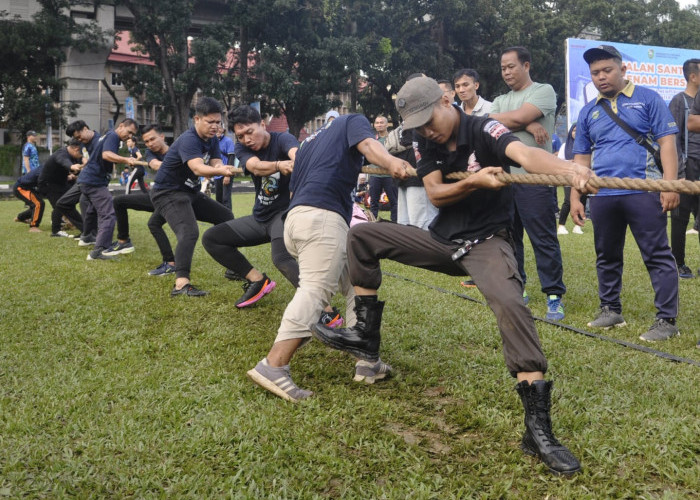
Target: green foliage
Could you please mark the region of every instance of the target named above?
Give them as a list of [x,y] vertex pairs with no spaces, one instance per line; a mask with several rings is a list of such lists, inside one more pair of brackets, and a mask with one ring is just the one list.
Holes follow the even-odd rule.
[[19,166],[21,161],[22,145],[7,144],[0,146],[0,176],[14,176],[19,171]]
[[12,129],[24,132],[29,129],[42,130],[47,116],[51,116],[54,125],[65,126],[66,117],[75,115],[76,105],[59,103],[60,90],[64,84],[57,76],[57,66],[65,60],[65,51],[69,46],[81,51],[96,43],[104,42],[103,33],[96,25],[77,25],[73,19],[65,14],[65,8],[70,5],[70,0],[39,0],[42,8],[30,21],[9,17],[5,11],[0,11],[0,65],[3,69],[0,73],[0,116]]
[[[585,471],[572,479],[556,478],[517,448],[523,428],[522,409],[504,364],[494,316],[486,306],[386,275],[379,294],[386,303],[382,327],[382,357],[396,369],[393,379],[370,386],[352,382],[353,359],[313,341],[292,360],[292,374],[299,385],[315,392],[313,399],[297,405],[288,404],[251,383],[244,374],[270,349],[283,311],[295,291],[270,262],[269,244],[242,250],[252,263],[278,281],[277,289],[254,307],[238,311],[232,304],[242,291],[239,284],[223,280],[223,271],[198,244],[193,259],[193,282],[212,293],[205,299],[168,298],[173,279],[146,276],[161,260],[146,226],[150,214],[130,211],[131,237],[138,250],[116,262],[86,262],[87,251],[71,240],[30,233],[11,218],[23,208],[19,201],[0,202],[0,232],[4,237],[0,261],[5,289],[0,306],[3,327],[0,331],[0,495],[11,498],[78,497],[463,499],[468,498],[693,498],[700,489],[700,400],[698,367],[666,360],[539,322],[537,326],[555,383],[552,418],[555,433],[581,460]],[[597,308],[592,230],[587,224],[584,235],[561,236],[568,292],[565,297],[566,323],[583,329]],[[628,327],[604,333],[633,343],[655,317],[647,272],[630,236],[625,252],[623,303]],[[696,344],[700,322],[696,280],[681,281],[681,337],[652,347],[699,361]],[[382,269],[481,300],[479,292],[460,288],[458,279],[385,262]],[[545,305],[529,250],[526,261],[533,314],[544,316]],[[238,217],[251,213],[253,195],[234,195],[234,211]],[[700,266],[698,240],[688,242],[688,262]]]

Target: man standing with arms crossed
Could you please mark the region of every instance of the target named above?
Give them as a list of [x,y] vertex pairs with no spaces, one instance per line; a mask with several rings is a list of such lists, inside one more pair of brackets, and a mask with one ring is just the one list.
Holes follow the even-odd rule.
[[[565,317],[562,301],[566,288],[563,282],[563,264],[557,234],[555,215],[557,209],[556,188],[549,186],[514,184],[513,189],[515,204],[514,237],[519,273],[526,284],[526,275],[524,267],[524,257],[523,230],[527,232],[533,248],[542,292],[547,295],[547,320],[560,321]],[[495,99],[489,115],[509,128],[526,145],[543,149],[548,152],[552,152],[551,138],[554,128],[556,105],[556,94],[550,85],[533,82],[530,76],[531,55],[525,47],[510,47],[502,51],[501,58],[501,73],[506,84],[511,88],[510,92]],[[511,173],[526,173],[522,168],[512,168]],[[523,296],[528,303],[527,292]]]
[[[617,49],[609,44],[586,50],[583,57],[589,66],[592,81],[599,92],[597,99],[591,101],[581,110],[577,122],[577,131],[574,147],[574,162],[589,167],[600,177],[621,177],[675,180],[677,176],[676,125],[663,99],[654,91],[634,84],[625,79],[626,68]],[[650,276],[655,295],[656,318],[649,330],[640,336],[641,340],[652,342],[666,340],[680,333],[676,325],[678,309],[678,275],[676,263],[668,244],[666,212],[677,207],[679,203],[679,194],[671,192],[657,193],[614,189],[602,189],[590,199],[590,211],[593,224],[600,307],[597,317],[588,326],[606,328],[625,326],[620,298],[622,286],[623,255],[626,232],[629,226]],[[653,137],[660,149],[663,168],[663,174],[649,152],[608,115],[608,111],[616,115],[631,128],[641,134]],[[580,199],[581,192],[572,187],[570,199],[572,219],[581,227],[585,221],[585,211]]]

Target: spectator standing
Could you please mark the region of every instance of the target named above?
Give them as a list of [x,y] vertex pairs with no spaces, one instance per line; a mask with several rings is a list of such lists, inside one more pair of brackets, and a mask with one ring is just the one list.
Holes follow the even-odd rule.
[[[148,191],[144,180],[145,174],[145,169],[143,165],[135,164],[134,165],[127,181],[126,186],[125,194],[130,194],[133,184],[137,182],[142,193],[147,193]],[[126,145],[129,156],[138,161],[142,161],[142,154],[136,144],[135,139],[131,138],[126,140]]]
[[[675,180],[677,176],[676,125],[670,112],[662,98],[652,90],[639,86],[625,79],[626,68],[617,49],[609,44],[586,50],[583,56],[589,67],[592,81],[599,92],[598,97],[584,106],[579,115],[574,150],[574,162],[592,167],[594,173],[601,177],[625,177]],[[668,244],[666,212],[679,206],[679,195],[671,192],[658,193],[613,189],[602,189],[588,201],[593,225],[600,310],[597,316],[587,326],[605,328],[625,326],[620,298],[622,286],[623,254],[627,227],[631,230],[650,276],[655,295],[656,318],[649,330],[640,336],[641,340],[652,342],[666,340],[679,334],[676,319],[678,311],[678,275],[675,260]],[[615,114],[640,134],[652,136],[660,148],[663,171],[656,164],[652,155],[613,120],[607,111]],[[580,191],[571,189],[571,213],[575,224],[584,225],[586,212],[579,198]]]
[[[215,197],[216,201],[222,204],[230,210],[232,210],[232,176],[219,176],[214,179],[215,193]],[[233,155],[235,147],[234,141],[225,134],[225,130],[222,125],[218,134],[219,140],[219,145],[223,164],[228,165],[230,159],[232,167],[235,157]]]
[[477,94],[480,86],[480,77],[476,70],[469,68],[464,68],[457,71],[453,76],[453,80],[455,91],[461,102],[461,108],[467,115],[476,116],[483,116],[488,114],[491,110],[492,103]]
[[[567,235],[569,233],[565,225],[570,213],[570,194],[571,190],[570,186],[564,186],[564,200],[560,209],[559,224],[557,231],[557,235]],[[576,124],[574,123],[570,128],[567,135],[566,141],[563,146],[560,147],[557,154],[560,159],[568,161],[574,160],[573,150],[576,131]],[[575,234],[583,234],[582,227],[575,224],[572,232]],[[587,196],[582,194],[581,199],[582,203],[585,205]]]
[[36,142],[37,134],[34,130],[29,130],[26,135],[27,140],[22,149],[22,167],[21,169],[22,175],[26,174],[40,166]]
[[[547,319],[557,321],[565,317],[562,298],[566,291],[563,279],[563,264],[557,234],[555,214],[557,210],[556,189],[551,186],[513,184],[515,205],[514,236],[519,273],[526,284],[527,280],[524,264],[524,230],[528,235],[533,249],[542,292],[547,296]],[[497,97],[493,102],[490,115],[514,132],[517,137],[528,146],[538,147],[552,153],[551,137],[554,131],[556,104],[556,95],[551,85],[534,82],[530,77],[531,55],[525,47],[509,47],[501,52],[501,75],[511,90],[507,94]],[[526,173],[522,168],[512,168],[511,173]],[[523,297],[526,303],[529,299],[525,291]]]
[[[689,113],[696,117],[700,110],[700,104],[695,108],[695,101],[700,83],[700,59],[691,59],[684,62],[683,67],[684,76],[687,82],[685,90],[677,94],[668,105],[679,129],[677,137],[677,149],[679,153],[679,179],[686,179],[696,181],[700,179],[700,134],[689,130]],[[680,193],[679,206],[671,212],[671,248],[677,265],[680,278],[686,279],[694,277],[693,272],[685,262],[686,232],[691,212],[697,222],[700,208],[700,196]]]
[[[378,216],[382,191],[386,193],[390,209],[390,217],[392,222],[397,222],[397,211],[398,191],[391,175],[383,174],[371,174],[369,182],[370,202],[370,210],[376,219]],[[387,118],[382,115],[379,115],[374,119],[375,139],[384,145],[388,136],[388,123]]]

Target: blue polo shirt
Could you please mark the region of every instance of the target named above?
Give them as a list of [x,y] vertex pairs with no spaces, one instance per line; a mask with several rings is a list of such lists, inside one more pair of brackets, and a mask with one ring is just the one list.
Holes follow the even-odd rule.
[[255,187],[256,197],[253,213],[254,218],[259,222],[265,222],[273,218],[277,213],[285,211],[289,207],[290,197],[290,176],[276,172],[268,176],[258,176],[247,170],[247,163],[251,158],[256,157],[260,160],[272,162],[289,160],[288,152],[299,146],[298,140],[288,133],[270,132],[270,141],[266,148],[256,151],[249,148],[240,142],[235,144],[235,153],[242,167],[251,175]]
[[352,204],[351,193],[356,184],[364,159],[356,147],[363,140],[374,137],[369,121],[364,116],[357,114],[349,114],[335,119],[302,142],[295,158],[295,164],[290,183],[292,198],[289,209],[302,205],[321,208],[338,213],[349,223],[352,215]]
[[[650,154],[608,116],[600,103],[605,97],[599,95],[597,99],[588,103],[580,112],[577,122],[577,131],[573,150],[574,154],[592,155],[591,166],[596,175],[603,177],[626,177],[644,179],[659,179],[663,177]],[[635,85],[630,81],[624,89],[613,98],[608,100],[613,111],[633,129],[650,137],[655,141],[664,136],[679,133],[675,121],[662,98],[653,90]],[[597,196],[627,195],[641,192],[631,190],[601,189]]]
[[[32,143],[28,142],[24,146],[22,152],[23,157],[29,157],[29,162],[30,170],[34,170],[40,166],[37,148]],[[22,174],[26,174],[27,172],[26,168],[22,160]]]
[[211,159],[221,159],[219,140],[216,136],[207,140],[202,139],[197,133],[194,126],[178,137],[168,150],[159,169],[156,174],[154,183],[152,187],[153,190],[170,190],[192,192],[198,192],[200,188],[200,178],[189,168],[187,161],[200,157],[208,165]]
[[87,163],[78,176],[77,183],[92,186],[108,186],[113,169],[113,163],[102,159],[103,152],[108,151],[118,154],[121,140],[115,131],[111,130],[106,134],[98,139],[91,153]]

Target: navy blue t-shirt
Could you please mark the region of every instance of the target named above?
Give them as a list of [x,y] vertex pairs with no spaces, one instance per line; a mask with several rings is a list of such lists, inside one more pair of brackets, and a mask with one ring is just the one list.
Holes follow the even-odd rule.
[[113,163],[102,159],[103,152],[108,151],[118,154],[121,140],[115,131],[111,130],[106,134],[98,139],[94,146],[87,163],[78,176],[77,183],[93,186],[108,186],[113,169]]
[[169,148],[159,169],[156,174],[153,186],[153,190],[173,190],[195,192],[200,191],[200,183],[199,176],[192,171],[187,164],[188,161],[200,157],[207,165],[211,159],[221,159],[218,136],[207,140],[201,139],[193,126],[181,135]]
[[[268,176],[258,176],[249,171],[255,186],[256,199],[253,211],[254,218],[260,222],[266,222],[279,212],[283,212],[288,208],[290,199],[290,176],[284,175],[278,172]],[[297,140],[289,133],[271,132],[269,146],[259,151],[254,151],[248,148],[240,142],[236,143],[234,151],[236,156],[239,160],[241,168],[246,169],[247,161],[256,156],[260,161],[284,161],[289,160],[288,152],[299,145]]]
[[94,130],[93,129],[94,134],[92,139],[91,139],[89,143],[85,144],[84,147],[87,151],[88,155],[92,154],[92,153],[99,142],[101,137],[100,133]]
[[352,204],[351,193],[357,182],[357,178],[363,165],[363,157],[355,146],[367,138],[375,138],[369,123],[364,116],[355,114],[341,116],[332,121],[302,142],[296,156],[294,169],[291,177],[290,188],[292,195],[290,208],[301,205],[311,206],[333,211],[344,217],[349,224],[352,213]]
[[155,159],[162,162],[164,158],[166,153],[156,153],[147,148],[146,151],[146,155],[145,159],[146,163],[150,165],[150,162]]

